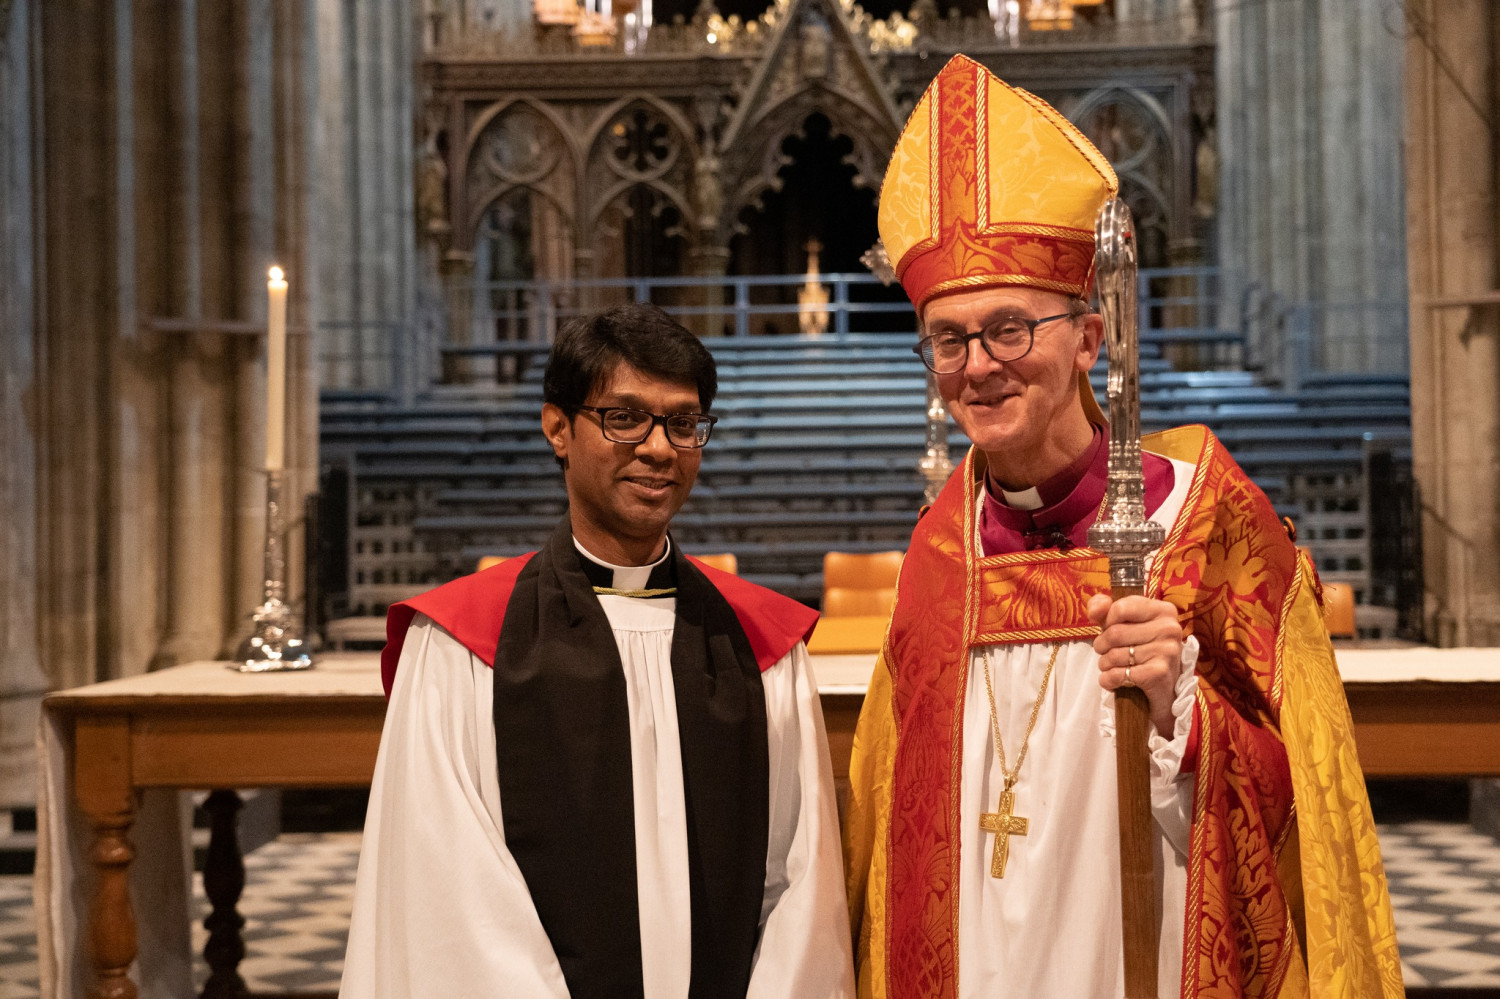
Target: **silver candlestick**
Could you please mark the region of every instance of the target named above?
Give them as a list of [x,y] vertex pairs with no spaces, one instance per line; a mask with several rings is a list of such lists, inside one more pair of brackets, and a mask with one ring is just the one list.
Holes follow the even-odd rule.
[[267,508],[264,559],[264,601],[253,613],[254,628],[251,634],[239,647],[229,668],[241,672],[267,672],[305,670],[312,667],[314,662],[310,649],[300,635],[296,617],[285,600],[286,590],[285,527],[281,498],[283,471],[270,469],[267,473]]
[[1136,287],[1137,261],[1132,215],[1125,203],[1117,197],[1106,204],[1096,220],[1096,267],[1101,315],[1108,347],[1108,393],[1110,433],[1107,491],[1104,512],[1088,532],[1088,545],[1108,555],[1112,588],[1143,591],[1145,557],[1164,542],[1164,527],[1146,518],[1139,432],[1139,370]]
[[926,482],[924,497],[927,504],[935,503],[943,487],[951,476],[953,468],[949,455],[947,415],[945,404],[936,385],[936,376],[928,371],[927,381],[926,438],[924,457],[919,461],[919,469]]
[[[937,387],[935,375],[928,371],[926,382],[926,435],[924,455],[919,461],[918,470],[925,480],[924,499],[927,504],[935,503],[943,487],[951,476],[953,468],[949,455],[947,422],[948,416],[945,404]],[[898,278],[882,241],[878,241],[859,258],[883,285],[890,287]]]

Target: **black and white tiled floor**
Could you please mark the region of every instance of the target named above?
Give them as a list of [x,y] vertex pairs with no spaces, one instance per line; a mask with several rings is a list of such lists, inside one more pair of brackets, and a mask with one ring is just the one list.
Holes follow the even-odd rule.
[[1415,822],[1381,827],[1381,851],[1390,885],[1407,986],[1427,985],[1448,988],[1500,988],[1500,843],[1466,825],[1447,823]]
[[[1407,985],[1455,988],[1500,988],[1500,842],[1461,823],[1415,822],[1381,826],[1382,850],[1390,880]],[[247,885],[240,908],[247,921],[245,932],[248,954],[240,969],[253,992],[336,990],[341,972],[353,880],[360,839],[358,833],[286,834],[246,857]],[[34,999],[37,995],[35,933],[29,876],[0,876],[0,999]],[[201,953],[205,932],[195,928],[194,951]],[[208,907],[199,887],[197,895],[200,922]],[[207,975],[200,961],[198,984]]]
[[[254,993],[337,991],[341,975],[360,839],[360,833],[286,834],[245,856],[246,887],[238,909],[246,921],[243,931],[247,954],[238,969]],[[36,999],[39,993],[30,876],[4,876],[0,878],[0,999]],[[200,956],[208,934],[200,925],[210,909],[199,879],[195,879],[195,921],[192,944],[196,955],[195,987],[201,988],[209,971]]]
[[[342,971],[360,840],[360,833],[285,834],[245,857],[246,888],[238,909],[247,922],[243,931],[247,955],[238,968],[252,992],[337,991]],[[193,953],[200,956],[208,935],[200,923],[210,909],[199,884],[194,888],[199,914],[193,937]],[[200,958],[195,969],[195,986],[201,989],[208,972]]]

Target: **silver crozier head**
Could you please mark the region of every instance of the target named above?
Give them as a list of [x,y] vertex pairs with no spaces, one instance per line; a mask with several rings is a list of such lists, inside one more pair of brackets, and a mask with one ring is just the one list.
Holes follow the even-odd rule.
[[1109,364],[1108,389],[1110,432],[1108,479],[1105,508],[1088,533],[1089,545],[1109,556],[1112,587],[1139,589],[1144,587],[1144,560],[1164,539],[1164,528],[1146,518],[1139,434],[1139,370],[1136,287],[1137,259],[1132,213],[1122,200],[1116,198],[1107,201],[1096,218],[1096,280]]

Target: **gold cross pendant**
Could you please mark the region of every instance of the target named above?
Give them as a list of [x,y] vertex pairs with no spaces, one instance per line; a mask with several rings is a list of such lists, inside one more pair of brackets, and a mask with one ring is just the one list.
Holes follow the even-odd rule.
[[996,834],[992,855],[991,874],[994,878],[1003,878],[1009,852],[1009,835],[1027,835],[1029,819],[1012,815],[1014,804],[1014,792],[1005,789],[1000,796],[997,813],[982,813],[980,825],[982,829]]

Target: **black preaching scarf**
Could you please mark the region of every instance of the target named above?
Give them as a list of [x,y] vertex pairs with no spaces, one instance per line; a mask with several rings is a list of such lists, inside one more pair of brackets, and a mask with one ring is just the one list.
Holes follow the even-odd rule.
[[[573,999],[643,999],[628,710],[623,670],[613,632],[589,580],[566,516],[549,541],[518,575],[504,618],[494,664],[494,717],[504,832],[553,947]],[[671,664],[683,765],[691,894],[691,999],[744,997],[759,933],[768,837],[768,757],[764,695],[757,661],[730,604],[673,543],[670,564],[677,588]]]

